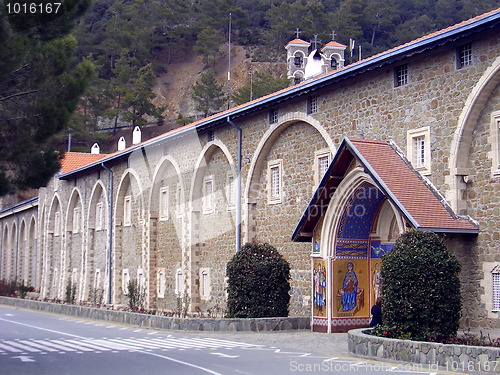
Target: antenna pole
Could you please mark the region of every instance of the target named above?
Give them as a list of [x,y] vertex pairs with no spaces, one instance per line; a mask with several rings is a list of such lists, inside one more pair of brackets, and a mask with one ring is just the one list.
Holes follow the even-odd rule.
[[231,42],[232,22],[232,13],[229,13],[229,17],[228,48],[228,81],[227,85],[228,99],[228,109],[230,109],[231,97],[231,79],[230,75],[231,67]]

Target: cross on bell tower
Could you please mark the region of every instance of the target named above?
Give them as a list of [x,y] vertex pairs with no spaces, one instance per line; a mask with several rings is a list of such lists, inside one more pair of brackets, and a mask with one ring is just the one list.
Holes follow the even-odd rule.
[[296,37],[298,40],[300,37],[301,31],[298,27],[295,31]]
[[310,42],[313,46],[313,49],[318,49],[318,45],[322,43],[322,41],[317,39],[318,38],[318,34],[314,34],[314,39],[310,40]]
[[336,35],[335,29],[334,31],[333,29],[331,34],[330,34],[332,38],[332,39],[330,40],[335,41]]

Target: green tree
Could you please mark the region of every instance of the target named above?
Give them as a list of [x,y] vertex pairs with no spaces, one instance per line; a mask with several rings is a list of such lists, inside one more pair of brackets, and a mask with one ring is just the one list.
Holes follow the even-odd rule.
[[94,66],[88,61],[76,62],[75,57],[77,43],[74,37],[65,34],[71,30],[73,20],[79,16],[88,5],[87,1],[74,1],[56,19],[33,18],[28,25],[22,26],[23,18],[16,20],[4,15],[4,6],[0,10],[0,97],[0,182],[0,194],[5,194],[18,189],[34,188],[44,185],[52,175],[60,169],[59,159],[62,155],[61,151],[55,152],[55,137],[65,130],[71,117],[77,106],[79,98],[88,85]]
[[221,49],[221,44],[225,41],[223,37],[218,30],[211,27],[207,27],[201,31],[194,46],[194,52],[202,57],[203,63],[207,65],[212,65],[212,68],[215,68],[215,64],[216,60],[224,54]]
[[200,80],[193,86],[192,98],[196,103],[196,110],[202,112],[204,116],[217,112],[221,107],[225,101],[225,96],[222,85],[217,84],[214,72],[211,70],[202,73]]
[[248,102],[251,98],[254,99],[267,95],[287,87],[289,85],[289,81],[285,76],[276,77],[272,71],[267,71],[263,72],[255,72],[253,80],[235,92],[232,96],[234,103],[238,105]]
[[382,286],[382,292],[383,330],[393,337],[404,337],[416,340],[427,340],[432,339],[442,341],[452,337],[456,334],[459,324],[461,306],[460,283],[459,275],[460,265],[454,255],[448,251],[443,241],[433,232],[412,231],[402,234],[396,243],[392,251],[382,257],[382,268],[381,272]]
[[288,306],[290,298],[289,292],[290,288],[290,265],[274,247],[268,244],[259,244],[253,243],[244,245],[227,264],[228,292],[227,308],[229,317],[253,318],[258,317],[283,317],[288,316]]

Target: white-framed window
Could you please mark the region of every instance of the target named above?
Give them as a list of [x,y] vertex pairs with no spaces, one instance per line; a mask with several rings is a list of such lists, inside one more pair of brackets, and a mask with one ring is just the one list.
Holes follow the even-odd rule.
[[77,268],[73,268],[72,270],[71,279],[72,286],[75,286],[78,282],[78,270]]
[[130,281],[130,274],[128,269],[123,269],[122,272],[122,290],[124,294],[127,294],[128,292],[128,285]]
[[416,129],[407,131],[407,157],[415,169],[419,171],[423,175],[430,175],[431,173],[430,127],[425,127]]
[[276,160],[268,163],[267,189],[268,191],[268,204],[278,204],[282,202],[283,188],[283,180],[282,176],[283,172],[283,165],[282,160]]
[[491,121],[491,148],[492,152],[491,156],[492,162],[492,176],[500,176],[500,111],[492,112]]
[[164,298],[165,296],[166,282],[165,271],[164,269],[160,269],[158,272],[157,277],[157,282],[158,286],[157,291],[157,297],[160,298]]
[[177,212],[177,216],[178,218],[182,218],[184,214],[184,199],[182,187],[181,183],[178,183],[177,185],[176,192]]
[[317,113],[319,109],[319,99],[318,95],[314,95],[309,97],[308,96],[307,105],[307,114],[310,114]]
[[457,48],[457,69],[459,69],[472,65],[472,47],[471,43],[467,43],[463,45],[462,45]]
[[273,109],[269,111],[269,124],[274,124],[278,123],[279,115],[278,109]]
[[180,268],[176,270],[175,279],[175,293],[176,295],[180,295],[184,294],[184,280],[183,273],[181,268]]
[[233,209],[236,207],[237,193],[236,185],[237,181],[231,171],[229,171],[227,175],[227,201],[228,209]]
[[314,173],[315,183],[316,187],[320,182],[325,174],[331,162],[332,155],[329,150],[321,150],[315,152]]
[[101,272],[100,268],[98,268],[95,270],[94,277],[94,289],[98,290],[99,289],[101,288]]
[[214,196],[214,184],[212,176],[211,176],[204,178],[203,189],[203,210],[204,214],[209,214],[214,212],[215,201]]
[[73,211],[73,233],[77,233],[80,232],[81,220],[80,208],[79,207],[75,207]]
[[159,199],[160,203],[160,220],[164,220],[164,221],[169,219],[169,188],[167,187],[162,187],[160,190],[160,195]]
[[145,277],[144,273],[142,269],[138,269],[137,272],[137,280],[139,288],[139,292],[140,290],[142,292],[145,287]]
[[132,201],[131,196],[126,196],[124,199],[124,226],[131,226],[132,214]]
[[394,69],[394,85],[395,87],[399,87],[407,84],[409,76],[408,75],[408,64],[404,64],[399,66]]
[[100,202],[96,205],[96,224],[95,229],[98,230],[102,230],[103,228],[103,219],[104,215],[103,204],[104,203]]
[[200,297],[203,299],[208,299],[210,296],[211,289],[210,282],[210,269],[208,268],[201,268],[200,271]]
[[58,268],[54,268],[53,271],[53,276],[52,285],[54,288],[57,284],[58,276],[59,278],[58,272]]
[[496,311],[500,311],[500,273],[492,273],[493,291],[493,310]]
[[61,233],[61,216],[60,211],[56,211],[54,217],[54,236],[59,236]]

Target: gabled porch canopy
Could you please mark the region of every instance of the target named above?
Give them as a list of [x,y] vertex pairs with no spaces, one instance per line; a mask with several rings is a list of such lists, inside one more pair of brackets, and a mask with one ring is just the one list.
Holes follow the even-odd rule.
[[469,218],[458,217],[447,204],[444,198],[430,182],[422,177],[412,166],[396,145],[392,142],[358,139],[351,140],[346,137],[341,143],[329,167],[298,224],[292,236],[292,240],[296,242],[311,242],[315,226],[326,212],[334,192],[346,175],[355,160],[360,164],[376,185],[403,217],[407,224],[417,230],[425,230],[444,233],[478,234],[479,230],[478,225]]

